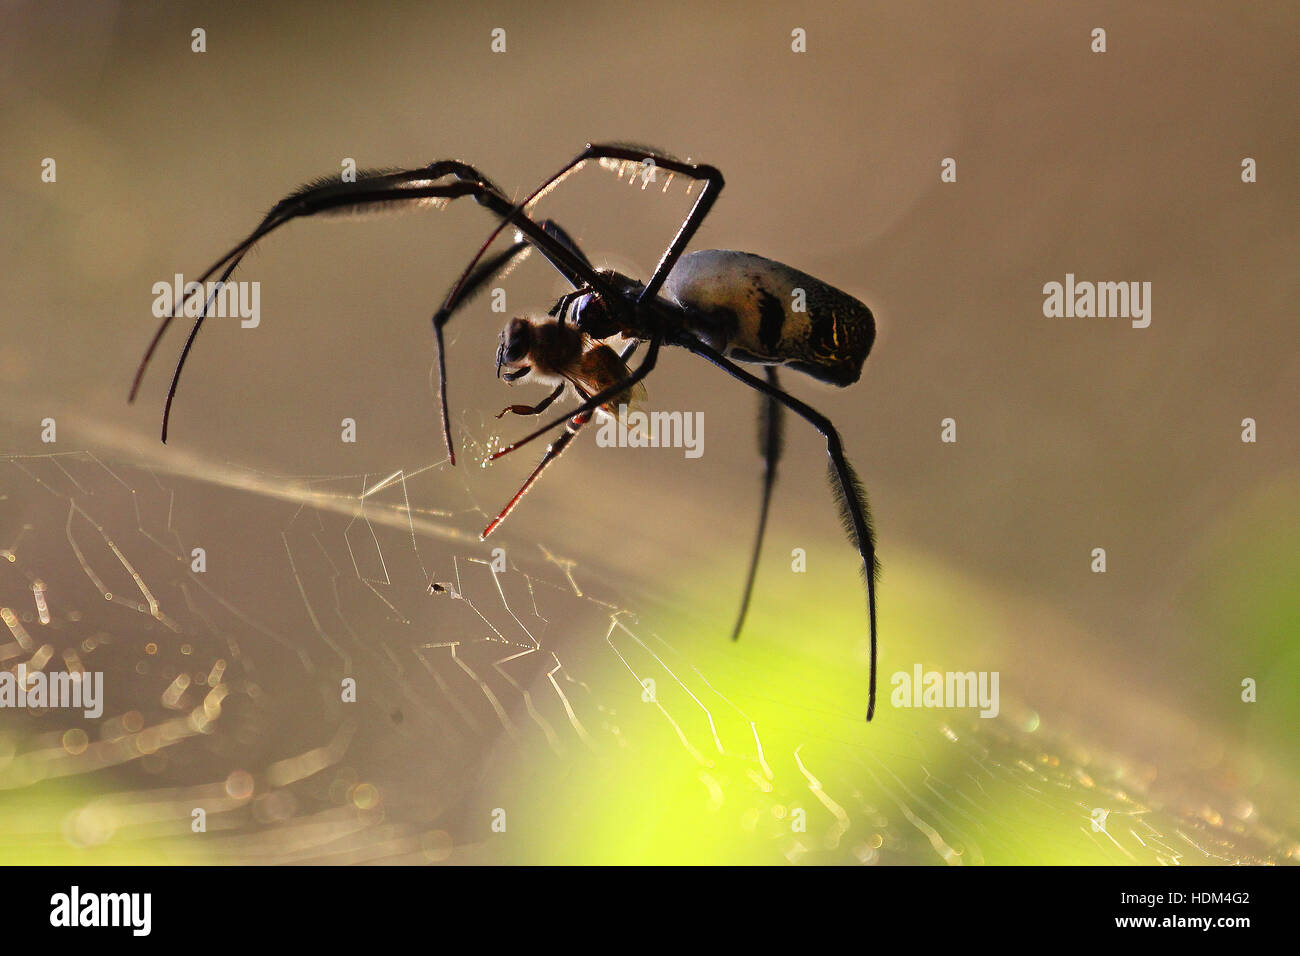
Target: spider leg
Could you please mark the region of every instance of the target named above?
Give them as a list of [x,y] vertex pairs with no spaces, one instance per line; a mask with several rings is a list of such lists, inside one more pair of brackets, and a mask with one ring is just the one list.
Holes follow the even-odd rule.
[[[641,295],[644,300],[652,299],[679,255],[723,186],[721,172],[712,166],[684,163],[657,150],[614,144],[601,145],[589,144],[578,155],[546,180],[514,208],[524,215],[529,215],[533,205],[589,160],[609,159],[641,163],[651,159],[655,167],[708,183],[655,271],[658,280]],[[434,317],[435,325],[446,321],[447,316],[455,307],[469,274],[508,223],[504,219],[489,235],[449,293],[443,306]],[[565,234],[564,238],[576,252],[576,245]],[[604,289],[604,285],[597,283],[595,288]]]
[[[639,301],[646,302],[653,300],[671,270],[714,203],[725,183],[721,172],[713,166],[683,162],[656,149],[619,144],[588,144],[581,152],[530,194],[520,205],[525,210],[530,210],[532,206],[588,161],[605,159],[645,164],[648,159],[656,167],[706,184],[639,296]],[[503,227],[499,226],[484,246],[484,251]]]
[[547,219],[545,223],[549,232],[563,245],[588,269],[596,271],[595,267],[573,238],[565,230],[552,220]]
[[500,526],[532,487],[544,471],[565,449],[577,434],[591,419],[593,412],[588,411],[572,416],[568,421],[567,430],[547,448],[547,452],[519,490],[510,500],[498,515],[487,526],[481,534],[480,540],[485,539]]
[[521,239],[488,260],[481,263],[475,273],[470,277],[463,300],[468,301],[488,282],[497,277],[502,277],[529,253],[533,247],[525,240]]
[[[164,406],[161,440],[166,443],[171,410],[183,371],[193,345],[206,318],[216,293],[215,288],[213,294],[209,296],[190,330],[175,367]],[[409,193],[414,195],[399,197],[403,199],[434,198],[456,198],[474,193],[473,184],[458,183],[447,186],[381,190],[374,202],[386,202],[398,197],[394,193]],[[277,220],[265,223],[243,244],[222,260],[229,262],[218,281],[224,284],[253,244],[268,233],[298,215],[311,215],[311,212],[298,212]],[[164,320],[138,370],[129,400],[133,400],[150,357],[170,321],[180,313],[179,304],[171,316]],[[199,282],[204,282],[220,264],[207,271]]]
[[[761,400],[760,419],[759,450],[765,461],[761,506],[757,532],[739,612],[732,634],[732,640],[738,640],[744,624],[753,589],[768,517],[771,498],[777,474],[777,466],[783,452],[783,418],[784,406],[769,394]],[[766,366],[765,370],[768,383],[775,388],[780,388],[776,366]]]
[[[218,270],[230,262],[220,281],[225,281],[251,246],[280,223],[303,213],[297,209],[301,204],[315,200],[323,205],[317,212],[342,211],[351,196],[360,206],[364,199],[358,195],[365,191],[454,176],[464,179],[476,180],[490,186],[491,182],[466,164],[456,161],[439,161],[422,168],[402,171],[374,171],[363,173],[357,182],[349,183],[323,178],[301,188],[276,204],[250,236],[211,266],[198,280],[201,285]],[[128,401],[133,401],[152,355],[171,322],[180,315],[186,296],[160,324],[136,372]],[[419,199],[419,196],[402,196],[385,201],[393,205],[406,199]],[[200,318],[204,317],[213,297],[209,297]],[[326,205],[331,200],[337,201],[332,205]]]
[[528,208],[589,160],[605,159],[644,164],[649,160],[656,168],[706,183],[698,197],[638,298],[638,302],[648,302],[654,299],[669,273],[712,206],[724,184],[722,173],[713,166],[683,162],[658,150],[622,144],[589,144],[577,156],[549,178],[523,202]]
[[[472,168],[457,161],[442,161],[419,169],[367,175],[353,183],[331,182],[306,186],[275,206],[253,233],[209,268],[198,281],[200,285],[225,265],[219,284],[225,282],[252,246],[271,232],[295,218],[340,211],[351,211],[422,200],[459,198],[468,194],[500,216],[515,217],[520,233],[566,275],[575,269],[580,276],[586,273],[586,265],[555,234],[567,235],[552,225],[550,230],[526,217],[518,216],[513,206],[487,181],[466,179],[446,184],[432,184],[428,180],[473,172]],[[170,412],[185,363],[217,292],[215,287],[192,327],[174,371],[164,410],[162,440],[166,441]],[[162,322],[137,371],[129,398],[133,401],[149,361],[168,326],[181,312],[187,297]],[[488,277],[481,269],[474,272],[475,287]]]
[[875,710],[877,678],[877,640],[875,591],[879,569],[876,557],[874,534],[865,490],[845,455],[839,434],[830,420],[819,412],[775,385],[764,381],[746,371],[716,350],[690,336],[683,336],[678,344],[703,357],[741,381],[782,404],[814,426],[826,439],[832,477],[832,489],[835,493],[845,527],[858,549],[863,562],[863,573],[868,601],[870,646],[869,698],[867,720],[871,720]]

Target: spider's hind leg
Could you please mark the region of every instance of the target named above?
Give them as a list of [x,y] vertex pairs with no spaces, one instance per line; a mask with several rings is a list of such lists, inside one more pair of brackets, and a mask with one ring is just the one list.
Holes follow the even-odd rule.
[[[759,522],[739,611],[732,633],[732,640],[739,640],[751,598],[766,528],[770,505],[777,473],[777,467],[783,451],[784,406],[769,394],[760,399],[760,420],[759,449],[765,463]],[[765,366],[767,382],[775,388],[780,388],[776,366]]]
[[839,433],[827,417],[769,381],[759,379],[711,347],[690,336],[685,336],[675,343],[704,358],[734,377],[783,405],[815,427],[826,440],[833,491],[848,535],[860,553],[868,606],[870,651],[869,696],[866,718],[870,721],[874,714],[877,692],[877,663],[878,657],[875,590],[879,570],[875,546],[875,537],[865,490],[845,454]]

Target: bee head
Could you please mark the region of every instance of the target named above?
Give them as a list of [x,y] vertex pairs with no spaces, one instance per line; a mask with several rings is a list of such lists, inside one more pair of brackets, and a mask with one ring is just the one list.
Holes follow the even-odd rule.
[[503,375],[507,381],[512,382],[528,373],[530,367],[526,362],[534,342],[534,326],[527,318],[517,317],[512,319],[499,336],[499,344],[496,357],[497,376],[502,378],[502,367],[510,369]]

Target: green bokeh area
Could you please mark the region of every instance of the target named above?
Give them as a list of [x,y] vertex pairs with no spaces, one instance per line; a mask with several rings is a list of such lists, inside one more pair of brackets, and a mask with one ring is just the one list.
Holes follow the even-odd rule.
[[623,746],[605,749],[576,766],[537,761],[531,769],[533,791],[546,801],[518,809],[521,830],[546,829],[550,839],[520,841],[519,852],[531,862],[612,863],[843,863],[1092,865],[1255,862],[1287,859],[1288,840],[1212,809],[1214,801],[1166,805],[1147,792],[1153,769],[1060,728],[1017,698],[1017,687],[1001,685],[1002,714],[989,720],[967,711],[906,709],[891,706],[889,676],[897,670],[945,669],[944,661],[970,670],[1005,653],[1008,605],[942,569],[906,557],[891,561],[880,622],[884,642],[878,717],[864,723],[866,646],[845,627],[862,616],[851,573],[812,575],[796,589],[768,588],[739,645],[720,640],[730,608],[703,575],[687,577],[677,605],[685,613],[664,632],[711,636],[671,645],[629,623],[614,628],[610,640],[628,664],[612,653],[602,683],[635,687],[638,680],[653,680],[653,695],[628,693],[605,720]]
[[158,824],[147,800],[139,801],[134,808],[122,805],[109,794],[97,792],[89,781],[75,779],[48,781],[20,790],[0,794],[0,866],[121,866],[187,865],[220,862],[220,856],[200,841],[180,838],[185,826],[183,820]]
[[[1295,743],[1295,728],[1300,727],[1300,697],[1295,691],[1300,665],[1300,647],[1295,640],[1300,631],[1300,595],[1296,594],[1300,573],[1300,479],[1278,480],[1246,496],[1214,526],[1196,551],[1196,571],[1180,603],[1189,610],[1187,627],[1205,653],[1207,675],[1218,675],[1229,665],[1239,680],[1253,678],[1257,684],[1258,704],[1242,708],[1236,694],[1226,695],[1215,716],[1240,728],[1243,734],[1267,748],[1270,757],[1286,769],[1293,779],[1300,775],[1300,750]],[[1223,635],[1230,637],[1225,648]]]

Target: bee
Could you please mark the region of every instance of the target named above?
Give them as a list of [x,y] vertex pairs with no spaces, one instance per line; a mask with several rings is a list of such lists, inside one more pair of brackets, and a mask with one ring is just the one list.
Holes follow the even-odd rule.
[[[496,359],[497,375],[512,385],[527,376],[529,381],[552,386],[558,390],[536,405],[512,404],[498,414],[535,415],[545,410],[563,392],[566,385],[581,399],[612,389],[631,375],[627,364],[613,347],[564,322],[516,317],[510,322],[500,335]],[[621,391],[616,391],[611,399],[600,406],[601,411],[614,415],[619,405],[635,408],[645,405],[646,387],[639,382]]]
[[[433,315],[442,427],[450,464],[457,463],[448,410],[443,328],[463,304],[535,248],[572,286],[542,318],[514,317],[500,334],[496,357],[497,375],[511,384],[527,379],[553,387],[537,405],[510,404],[499,415],[540,415],[568,389],[579,404],[491,455],[492,461],[555,429],[565,427],[515,496],[481,534],[485,538],[497,529],[541,475],[593,416],[644,401],[644,379],[654,368],[662,346],[678,346],[703,359],[761,394],[759,451],[765,462],[759,522],[733,639],[740,635],[751,597],[783,443],[784,414],[790,411],[817,429],[826,441],[831,488],[847,533],[861,556],[867,603],[870,662],[867,720],[875,713],[877,677],[876,583],[879,570],[866,492],[848,460],[839,432],[826,416],[781,388],[778,369],[795,371],[835,387],[856,384],[875,338],[875,317],[862,301],[798,269],[745,251],[685,250],[723,188],[724,178],[716,167],[677,160],[661,151],[622,144],[589,145],[517,204],[472,165],[445,159],[420,168],[359,172],[354,181],[315,180],[278,202],[255,230],[200,277],[195,292],[220,271],[179,357],[164,406],[162,436],[165,443],[171,409],[185,361],[220,288],[255,243],[294,218],[444,204],[467,195],[496,215],[497,224]],[[663,173],[703,184],[685,219],[650,276],[644,281],[594,266],[570,235],[554,221],[533,219],[533,206],[564,179],[592,160],[618,172]],[[184,313],[184,300],[162,321],[138,368],[129,397],[134,401],[147,365],[172,320]],[[501,252],[488,252],[506,228],[515,229],[514,240]],[[643,343],[647,352],[634,369],[627,362]],[[745,367],[763,368],[761,379]]]

